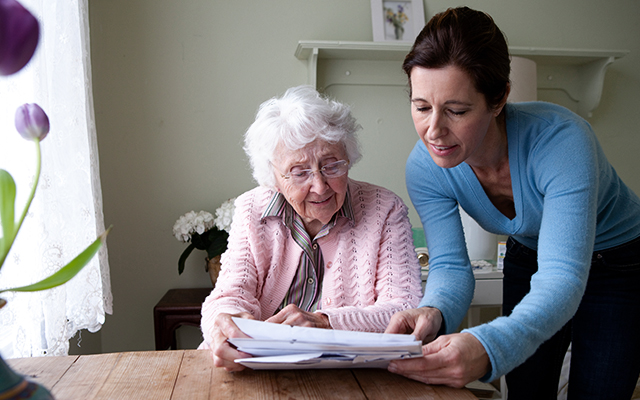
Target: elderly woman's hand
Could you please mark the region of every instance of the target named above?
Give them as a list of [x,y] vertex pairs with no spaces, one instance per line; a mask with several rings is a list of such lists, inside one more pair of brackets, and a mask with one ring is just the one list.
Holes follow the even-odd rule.
[[242,371],[245,367],[233,361],[237,359],[251,357],[251,355],[237,350],[226,340],[229,338],[245,338],[249,337],[240,330],[231,318],[236,317],[250,319],[254,319],[251,314],[244,312],[233,315],[221,313],[216,317],[214,325],[213,340],[211,344],[214,363],[215,367],[223,367],[228,371]]
[[433,341],[441,327],[442,323],[442,314],[438,309],[430,307],[422,307],[420,308],[404,310],[393,315],[389,323],[385,333],[413,334],[417,340],[421,340],[424,344]]
[[294,326],[312,327],[328,329],[332,329],[328,317],[324,314],[307,312],[302,310],[294,304],[289,304],[278,313],[265,321],[269,322]]

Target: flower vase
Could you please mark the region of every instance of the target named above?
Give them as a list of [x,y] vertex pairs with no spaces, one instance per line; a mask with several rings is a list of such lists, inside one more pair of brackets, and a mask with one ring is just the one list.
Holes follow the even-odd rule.
[[27,380],[13,371],[0,355],[0,400],[34,399],[41,400],[53,400],[54,398],[46,388],[37,383]]
[[396,25],[394,28],[395,38],[397,40],[401,40],[403,39],[404,31],[404,27],[400,25]]
[[206,263],[205,269],[209,274],[213,286],[214,288],[220,271],[221,265],[220,258],[222,257],[219,255],[210,259],[205,257]]

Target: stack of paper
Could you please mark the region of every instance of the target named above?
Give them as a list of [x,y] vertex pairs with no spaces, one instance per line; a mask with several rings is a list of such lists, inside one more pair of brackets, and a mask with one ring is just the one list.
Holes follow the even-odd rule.
[[299,327],[238,318],[232,318],[236,325],[251,338],[231,338],[227,340],[241,351],[251,354],[255,357],[235,360],[236,362],[253,369],[304,369],[327,368],[385,368],[390,360],[418,357],[422,355],[421,342],[415,340],[413,335],[371,333]]

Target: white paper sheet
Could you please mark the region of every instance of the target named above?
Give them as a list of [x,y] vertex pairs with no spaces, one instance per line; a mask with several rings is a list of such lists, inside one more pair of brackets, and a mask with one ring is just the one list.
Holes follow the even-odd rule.
[[421,342],[416,340],[412,335],[386,334],[299,327],[238,318],[233,318],[237,327],[252,338],[231,338],[227,340],[241,351],[254,355],[254,357],[235,360],[236,362],[253,369],[306,369],[329,368],[385,368],[390,360],[417,357],[422,355]]

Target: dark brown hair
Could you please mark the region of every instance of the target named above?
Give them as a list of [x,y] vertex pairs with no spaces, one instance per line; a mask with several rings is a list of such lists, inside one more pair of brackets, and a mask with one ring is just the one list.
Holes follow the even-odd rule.
[[484,95],[489,107],[494,108],[500,103],[506,93],[509,81],[510,67],[509,53],[506,38],[488,14],[465,7],[451,8],[434,16],[426,25],[417,37],[411,50],[405,58],[403,65],[403,69],[409,78],[409,84],[413,67],[434,68],[443,68],[449,66],[455,66],[466,72],[474,83],[476,90]]

